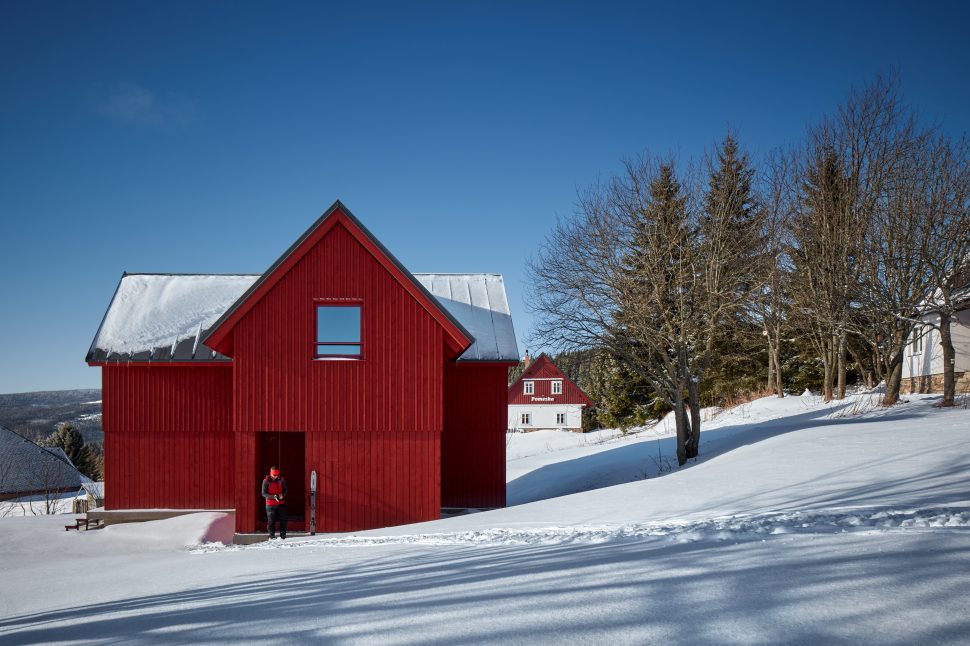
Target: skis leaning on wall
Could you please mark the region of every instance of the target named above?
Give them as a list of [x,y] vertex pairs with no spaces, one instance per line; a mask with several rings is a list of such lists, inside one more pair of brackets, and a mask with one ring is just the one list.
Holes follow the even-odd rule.
[[309,532],[311,536],[316,534],[316,530],[315,512],[316,504],[317,475],[315,470],[311,471],[310,480],[309,517]]

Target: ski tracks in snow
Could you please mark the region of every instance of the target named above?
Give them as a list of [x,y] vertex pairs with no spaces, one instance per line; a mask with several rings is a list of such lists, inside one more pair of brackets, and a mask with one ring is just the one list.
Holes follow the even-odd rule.
[[246,546],[227,546],[217,543],[200,545],[191,549],[194,554],[220,551],[290,549],[313,547],[357,547],[393,545],[474,546],[591,544],[659,539],[677,543],[704,541],[738,541],[761,540],[769,536],[792,534],[804,535],[867,531],[892,531],[945,529],[970,530],[970,510],[944,507],[904,510],[881,510],[869,509],[774,513],[751,516],[732,516],[699,521],[593,526],[518,528],[494,528],[447,533],[432,533],[380,536],[355,536],[296,538],[284,542],[279,540]]

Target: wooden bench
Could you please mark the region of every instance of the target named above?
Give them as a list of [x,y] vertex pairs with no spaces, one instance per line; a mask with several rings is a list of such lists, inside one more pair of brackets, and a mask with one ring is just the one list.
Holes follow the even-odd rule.
[[82,525],[86,531],[93,528],[98,528],[101,522],[100,519],[75,518],[75,522],[74,525],[65,525],[65,531],[74,530],[79,531]]

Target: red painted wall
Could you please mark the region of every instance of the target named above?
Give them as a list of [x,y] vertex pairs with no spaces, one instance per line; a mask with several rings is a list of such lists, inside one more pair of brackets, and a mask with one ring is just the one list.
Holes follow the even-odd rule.
[[503,403],[507,393],[508,365],[478,365],[471,363],[451,363],[446,366],[444,388],[444,430],[441,441],[442,465],[441,499],[443,507],[501,507],[505,505],[505,486],[507,410]]
[[[505,502],[506,365],[447,364],[459,342],[338,222],[235,323],[229,345],[234,362],[221,366],[179,366],[109,365],[102,368],[108,508],[236,508],[236,531],[254,532],[262,505],[257,488],[266,465],[257,464],[257,433],[264,431],[304,433],[305,472],[284,474],[290,480],[318,471],[317,531],[347,531],[436,519],[442,506],[502,506]],[[363,303],[362,361],[315,361],[315,304],[318,299],[349,299]],[[307,501],[288,500],[290,515],[301,516]]]
[[187,367],[118,365],[102,367],[103,424],[105,448],[106,509],[166,508],[223,509],[233,508],[233,438],[230,412],[232,372],[230,367],[191,366]]
[[[508,387],[507,394],[507,405],[524,404],[530,405],[543,404],[555,405],[560,404],[582,404],[592,407],[593,403],[586,394],[567,377],[544,353],[534,360],[518,380]],[[551,390],[551,379],[563,379],[563,393],[554,395]],[[523,382],[534,378],[534,394],[525,394]],[[552,398],[548,401],[534,401],[533,398]]]
[[408,432],[342,432],[307,434],[307,462],[315,465],[318,473],[318,527],[320,531],[350,531],[417,522],[438,518],[440,513],[440,434],[436,432]]
[[[443,422],[442,405],[444,342],[442,327],[344,227],[338,223],[239,321],[233,332],[235,430],[243,435],[261,431],[301,431],[307,434],[307,475],[312,468],[321,473],[329,468],[340,485],[336,500],[355,507],[335,516],[322,507],[320,515],[335,527],[359,528],[385,525],[378,518],[399,518],[405,523],[439,517],[438,470],[428,456],[438,449]],[[314,360],[316,299],[349,299],[362,302],[362,360]],[[252,531],[256,511],[248,511],[255,503],[248,487],[242,486],[236,500],[238,531]],[[245,439],[236,452],[238,478],[251,471],[254,453]],[[385,453],[396,455],[388,472],[375,467]],[[368,450],[376,457],[374,464],[367,463]]]

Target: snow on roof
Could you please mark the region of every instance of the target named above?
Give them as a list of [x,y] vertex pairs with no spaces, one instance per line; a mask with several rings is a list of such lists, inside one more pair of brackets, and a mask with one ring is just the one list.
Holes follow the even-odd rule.
[[[222,358],[195,340],[206,330],[258,279],[259,275],[183,275],[161,274],[124,274],[92,345],[88,360],[112,358],[112,354],[124,356],[113,358],[138,359],[130,355],[144,352],[153,354],[143,360],[207,360]],[[174,357],[181,344],[186,356]]]
[[103,481],[95,482],[90,482],[82,483],[81,488],[85,493],[91,495],[94,499],[104,500],[104,487],[105,483]]
[[[227,359],[197,341],[257,279],[260,275],[236,275],[124,274],[88,354],[87,361],[198,361]],[[459,360],[518,361],[518,352],[502,276],[495,274],[413,274],[416,278],[475,339],[472,345]]]
[[0,426],[0,494],[24,494],[32,492],[67,490],[80,487],[82,483],[90,482],[89,478],[80,473],[68,459],[62,450],[42,447],[10,430]]
[[500,274],[450,274],[416,273],[415,277],[445,308],[456,319],[471,333],[475,341],[458,359],[464,361],[518,361],[518,351],[503,279]]

